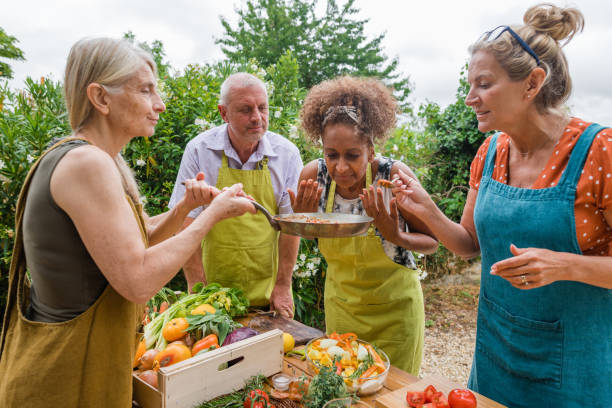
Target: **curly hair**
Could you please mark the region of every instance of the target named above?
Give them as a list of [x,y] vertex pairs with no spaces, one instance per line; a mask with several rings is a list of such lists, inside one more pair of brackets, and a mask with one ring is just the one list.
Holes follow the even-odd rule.
[[307,95],[300,113],[301,126],[306,133],[308,139],[315,143],[322,139],[325,125],[341,123],[354,126],[358,133],[366,143],[371,144],[384,142],[389,136],[396,123],[396,114],[398,110],[397,102],[390,90],[378,79],[344,76],[325,81],[313,87]]

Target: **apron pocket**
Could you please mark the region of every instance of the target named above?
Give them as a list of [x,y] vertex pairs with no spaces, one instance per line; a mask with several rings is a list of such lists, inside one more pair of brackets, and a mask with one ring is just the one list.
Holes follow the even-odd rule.
[[[251,306],[263,306],[268,304],[269,297],[275,282],[277,265],[275,258],[277,248],[273,245],[265,245],[253,247],[241,247],[217,245],[204,246],[203,257],[203,262],[205,266],[205,272],[208,283],[217,282],[223,286],[241,288],[250,301]],[[206,262],[207,256],[214,261]]]
[[422,333],[423,319],[421,314],[413,310],[407,309],[405,301],[398,301],[381,304],[358,304],[346,302],[336,297],[325,304],[326,315],[332,318],[327,319],[332,326],[328,332],[335,331],[339,333],[354,332],[363,340],[376,343],[376,339],[405,342],[407,337],[412,337],[416,333]]
[[563,328],[561,321],[549,322],[539,321],[513,315],[500,306],[488,299],[483,294],[478,320],[478,338],[476,348],[500,368],[514,376],[536,382],[550,384],[560,388],[561,384],[563,353]]

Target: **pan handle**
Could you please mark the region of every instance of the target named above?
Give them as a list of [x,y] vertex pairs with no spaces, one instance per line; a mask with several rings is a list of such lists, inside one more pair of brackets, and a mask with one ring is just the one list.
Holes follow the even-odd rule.
[[272,227],[276,230],[280,231],[280,226],[279,224],[272,216],[263,205],[253,200],[252,199],[252,204],[254,205],[257,210],[259,210],[265,215],[269,222]]

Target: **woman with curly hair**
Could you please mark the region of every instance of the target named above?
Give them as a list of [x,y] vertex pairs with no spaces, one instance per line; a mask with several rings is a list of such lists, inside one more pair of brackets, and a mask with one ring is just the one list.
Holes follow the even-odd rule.
[[375,219],[366,235],[347,238],[319,238],[319,247],[328,264],[325,288],[325,319],[328,332],[355,332],[361,339],[374,343],[387,353],[392,364],[413,374],[418,375],[421,361],[424,331],[424,312],[422,292],[412,252],[433,253],[437,247],[437,242],[424,224],[417,218],[397,209],[394,198],[387,209],[383,203],[383,194],[380,188],[374,188],[378,180],[391,179],[400,172],[416,177],[405,164],[375,154],[374,145],[384,141],[396,124],[397,103],[390,91],[380,81],[368,78],[342,77],[316,85],[308,94],[301,112],[302,127],[313,142],[322,141],[324,158],[309,162],[301,172],[297,195],[290,191],[294,212],[331,212],[369,215]]

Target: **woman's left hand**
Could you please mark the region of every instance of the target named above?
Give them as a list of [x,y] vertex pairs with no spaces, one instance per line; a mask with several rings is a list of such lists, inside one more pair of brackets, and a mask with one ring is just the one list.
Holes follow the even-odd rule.
[[199,172],[194,179],[189,179],[185,180],[185,193],[183,198],[185,207],[189,209],[190,211],[200,206],[209,204],[221,192],[216,187],[208,185],[204,180],[204,173]]
[[372,217],[377,228],[385,239],[391,242],[395,242],[399,234],[398,226],[399,224],[399,216],[395,198],[391,199],[390,204],[390,211],[387,211],[384,204],[382,189],[371,186],[363,190],[363,194],[360,197],[362,201],[364,209],[368,216]]
[[531,289],[544,286],[560,280],[564,280],[565,274],[567,270],[567,263],[563,259],[558,252],[539,248],[518,248],[512,243],[510,249],[514,256],[495,263],[491,268],[491,274],[497,275],[505,279],[516,288],[521,289]]

